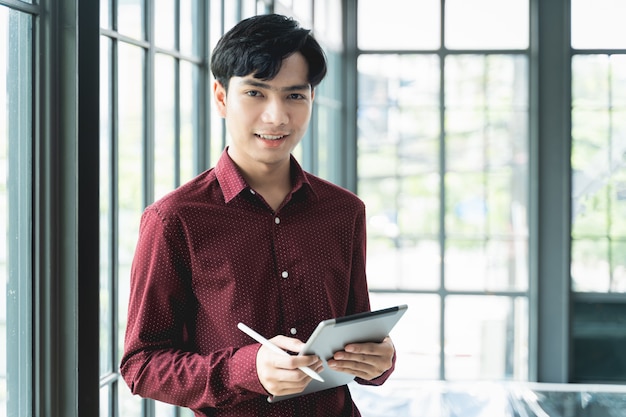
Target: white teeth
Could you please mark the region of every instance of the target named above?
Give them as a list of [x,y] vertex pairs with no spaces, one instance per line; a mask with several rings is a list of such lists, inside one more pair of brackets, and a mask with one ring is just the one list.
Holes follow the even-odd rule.
[[265,135],[259,134],[258,136],[262,138],[262,139],[271,140],[276,140],[281,138],[284,137],[283,135],[279,136],[269,135]]

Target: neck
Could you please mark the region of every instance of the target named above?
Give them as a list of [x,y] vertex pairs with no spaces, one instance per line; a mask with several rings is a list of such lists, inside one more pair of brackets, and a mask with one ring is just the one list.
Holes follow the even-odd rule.
[[291,190],[292,186],[290,172],[291,161],[288,159],[275,164],[264,164],[260,163],[254,164],[249,164],[241,163],[231,156],[233,160],[238,167],[248,185],[263,197],[273,210],[277,210],[280,205]]

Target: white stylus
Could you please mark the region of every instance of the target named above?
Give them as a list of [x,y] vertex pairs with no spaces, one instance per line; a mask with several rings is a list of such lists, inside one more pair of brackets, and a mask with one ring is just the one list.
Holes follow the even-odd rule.
[[[289,356],[289,353],[283,350],[279,347],[275,345],[267,339],[243,323],[238,323],[238,328],[252,338],[263,345],[267,347],[276,353],[283,355]],[[312,378],[320,382],[324,382],[323,378],[318,374],[314,371],[308,367],[299,367],[299,369]]]

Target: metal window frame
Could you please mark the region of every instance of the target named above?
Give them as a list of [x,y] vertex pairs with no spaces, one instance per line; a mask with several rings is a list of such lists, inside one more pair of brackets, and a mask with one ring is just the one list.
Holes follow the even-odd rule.
[[98,91],[99,73],[98,21],[99,5],[98,0],[82,0],[79,9],[77,0],[47,0],[34,7],[39,16],[35,24],[35,90],[34,123],[35,139],[33,161],[34,190],[33,213],[34,285],[34,352],[33,415],[67,416],[94,415],[98,412],[98,362],[93,362],[93,352],[98,352],[98,279],[99,260],[98,227],[98,183],[99,149],[98,143],[99,115]]

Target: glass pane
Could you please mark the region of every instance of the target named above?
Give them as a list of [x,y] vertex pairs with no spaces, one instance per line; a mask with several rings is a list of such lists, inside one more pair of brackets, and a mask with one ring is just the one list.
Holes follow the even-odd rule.
[[240,21],[239,14],[239,2],[235,1],[222,1],[222,6],[224,14],[223,16],[224,26],[224,33],[229,30],[234,26]]
[[159,417],[177,417],[176,412],[176,407],[170,404],[164,403],[159,401],[155,401],[155,415]]
[[611,287],[611,280],[609,258],[610,260],[610,243],[608,239],[604,238],[598,238],[594,239],[576,239],[572,241],[572,260],[571,271],[573,282],[573,290],[581,292],[609,292]]
[[456,49],[526,49],[529,44],[529,0],[445,0],[445,44],[447,48]]
[[196,110],[199,102],[199,98],[197,93],[199,80],[199,71],[197,66],[184,61],[180,62],[180,108],[181,120],[180,143],[180,182],[183,183],[191,179],[196,174],[196,160],[194,146],[198,141],[199,127],[199,123]]
[[[341,95],[343,90],[340,86],[342,78],[342,54],[338,49],[326,48],[326,52],[328,64],[328,69],[326,77],[316,89],[314,117],[314,128],[312,132],[315,136],[315,144],[313,152],[317,152],[317,170],[316,174],[332,182],[340,182],[342,168],[345,163],[341,161],[336,150],[336,138],[342,137],[342,102]],[[341,40],[335,40],[334,45],[341,45]],[[326,28],[330,27],[331,22],[325,22]],[[323,3],[316,3],[316,7]]]
[[[575,74],[572,85],[572,102],[575,107],[605,108],[609,103],[609,97],[610,83],[609,70],[612,58],[607,55],[575,55],[572,59],[572,73]],[[615,74],[619,77],[619,71]],[[616,93],[619,93],[619,89],[616,89]]]
[[224,13],[223,6],[223,2],[219,1],[218,2],[212,1],[214,2],[208,2],[209,12],[209,22],[208,26],[209,34],[209,50],[212,51],[218,41],[221,37],[224,32],[225,34],[224,25],[222,19],[222,13]]
[[106,385],[100,388],[99,407],[99,417],[108,417],[113,415],[110,410],[111,390],[111,385]]
[[175,177],[176,171],[176,131],[175,127],[176,101],[175,95],[176,79],[175,68],[176,62],[173,57],[157,54],[155,58],[155,150],[154,176],[155,200],[173,190],[176,185]]
[[453,239],[449,238],[446,242],[445,271],[445,285],[447,289],[459,291],[504,291],[511,290],[526,291],[528,286],[528,275],[527,238],[510,239],[468,240]]
[[179,25],[180,35],[180,44],[179,48],[182,53],[192,55],[197,55],[199,50],[199,34],[198,19],[199,15],[198,4],[198,0],[180,0],[180,21]]
[[[621,239],[626,238],[626,170],[623,169],[616,173],[610,183],[610,224],[609,235],[614,238]],[[622,116],[626,118],[626,113]]]
[[211,130],[209,147],[210,157],[209,166],[215,166],[226,145],[226,131],[224,121],[214,110],[211,114],[211,124],[210,126]]
[[573,324],[572,328],[573,346],[573,382],[612,383],[623,383],[626,379],[626,362],[624,362],[624,342],[626,338],[626,305],[622,302],[596,302],[574,301],[573,306]]
[[143,90],[144,80],[144,53],[143,49],[125,44],[119,44],[119,77],[118,96],[119,120],[117,165],[119,181],[117,185],[118,195],[118,274],[118,289],[119,293],[118,308],[118,357],[116,363],[120,361],[125,332],[129,291],[130,266],[138,236],[139,219],[144,207],[143,175],[142,171],[144,150],[143,146],[145,133],[143,124],[145,107]]
[[242,18],[249,17],[253,16],[257,14],[264,14],[263,12],[257,13],[257,11],[259,7],[257,4],[257,0],[243,0],[241,5],[242,11]]
[[110,61],[111,45],[109,39],[102,36],[100,46],[100,147],[100,193],[99,197],[100,205],[100,303],[100,353],[100,374],[104,375],[113,371],[112,320],[111,322],[113,302],[112,295],[112,271],[110,263],[111,255],[112,230],[110,222],[112,218],[110,196],[112,190],[111,161],[111,140],[112,126],[110,94],[111,88],[111,78]]
[[433,237],[439,234],[439,223],[440,203],[439,196],[440,176],[437,174],[429,174],[425,175],[414,175],[405,177],[400,182],[400,191],[398,194],[396,203],[398,208],[398,215],[397,222],[400,229],[407,237],[429,236]]
[[327,54],[329,49],[336,50],[341,50],[342,40],[342,6],[340,0],[316,0],[314,3],[314,14],[315,18],[314,27],[314,32],[317,39],[324,44]]
[[591,49],[626,48],[626,33],[623,18],[626,14],[626,3],[622,0],[596,0],[592,1],[584,0],[571,0],[571,39],[573,47],[579,49]]
[[[411,147],[416,141],[420,142],[424,140],[437,141],[439,136],[439,76],[438,59],[433,56],[363,55],[358,60],[359,82],[359,145],[366,146],[370,145],[377,146],[381,141],[395,145],[399,142],[401,146]],[[437,153],[426,152],[421,158],[431,158],[430,161],[438,160]]]
[[280,14],[291,16],[299,22],[303,28],[312,28],[312,0],[299,0],[295,1],[291,0],[278,0],[274,5],[274,12]]
[[154,0],[155,23],[155,43],[158,47],[171,50],[175,49],[175,43],[176,39],[175,34],[175,27],[176,7],[175,0]]
[[293,2],[292,8],[294,17],[299,20],[302,26],[307,28],[311,28],[313,18],[312,13],[313,11],[312,0],[299,0]]
[[402,319],[392,331],[390,335],[398,352],[395,371],[390,378],[394,380],[406,380],[425,379],[432,380],[439,379],[440,358],[439,354],[440,348],[440,318],[441,307],[439,297],[435,295],[391,294],[371,293],[370,298],[372,310],[380,309],[400,304],[407,304],[409,307]]
[[143,20],[145,4],[144,6],[144,0],[118,0],[117,17],[117,28],[119,32],[127,36],[138,39],[144,39],[144,18]]
[[486,192],[485,187],[486,187],[484,175],[480,173],[448,173],[445,178],[446,196],[446,220],[445,224],[447,233],[458,236],[478,237],[485,236],[488,232],[486,228],[487,212]]
[[527,126],[528,110],[527,76],[528,78],[527,58],[519,55],[508,56],[500,55],[462,55],[447,57],[446,62],[446,92],[445,101],[447,110],[446,125],[446,165],[449,170],[458,171],[480,171],[489,167],[513,166],[515,171],[526,170],[528,134]]
[[100,0],[100,24],[101,28],[111,29],[111,18],[110,14],[111,6],[110,4],[111,0]]
[[366,50],[406,50],[435,49],[440,46],[440,1],[436,0],[409,1],[403,0],[386,0],[382,8],[380,0],[358,0],[358,48]]
[[422,238],[413,243],[407,243],[399,248],[393,245],[393,240],[380,237],[368,238],[368,258],[367,267],[368,285],[371,290],[384,289],[397,289],[434,290],[440,287],[440,252],[438,240]]
[[336,180],[339,175],[336,164],[334,164],[334,148],[335,142],[333,138],[341,137],[341,110],[336,106],[323,105],[318,101],[316,117],[315,131],[317,147],[314,151],[318,153],[318,170],[317,175],[330,181]]
[[611,284],[609,256],[609,243],[608,239],[600,238],[602,239],[573,239],[571,251],[571,264],[572,286],[573,290],[579,292],[609,292]]
[[184,409],[179,409],[179,417],[194,417],[194,414],[192,410],[187,408],[182,408]]
[[31,415],[32,407],[32,289],[32,192],[33,100],[32,45],[33,23],[30,15],[0,6],[0,214],[0,303],[0,414],[12,417]]
[[626,292],[622,270],[626,269],[626,260],[617,249],[626,238],[626,169],[623,162],[626,151],[626,103],[625,80],[626,56],[614,55],[575,55],[572,60],[572,153],[571,157],[572,175],[572,233],[573,241],[571,266],[573,287],[576,291]]
[[448,296],[445,302],[445,379],[450,380],[484,379],[511,380],[525,380],[528,376],[528,303],[526,298],[517,298],[493,296]]
[[[374,286],[380,288],[437,288],[440,277],[440,254],[438,249],[440,168],[439,155],[439,59],[434,56],[364,55],[359,57],[358,157],[359,194],[368,207],[368,262],[369,276]],[[415,262],[420,262],[420,274],[415,273]]]
[[[616,107],[623,111],[626,109],[626,54],[624,55],[611,55],[610,60],[612,69],[611,78],[612,104]],[[623,134],[626,130],[623,123],[621,131]],[[624,119],[620,117],[619,121],[624,121]]]
[[124,381],[120,379],[117,384],[118,404],[118,413],[115,415],[126,417],[141,417],[145,414],[142,413],[142,398],[132,394],[130,390]]
[[620,240],[613,240],[611,243],[611,290],[614,292],[626,293],[626,239],[622,239]]

